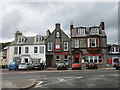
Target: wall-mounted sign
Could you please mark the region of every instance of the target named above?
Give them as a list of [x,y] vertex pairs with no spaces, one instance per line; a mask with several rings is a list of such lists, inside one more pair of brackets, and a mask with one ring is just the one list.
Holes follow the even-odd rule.
[[58,44],[56,44],[55,47],[56,50],[60,50],[60,45]]

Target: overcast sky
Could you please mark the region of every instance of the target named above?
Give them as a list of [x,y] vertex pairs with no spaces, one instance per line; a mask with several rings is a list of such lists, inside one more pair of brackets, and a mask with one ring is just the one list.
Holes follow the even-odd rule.
[[45,35],[47,30],[50,29],[50,31],[53,31],[55,26],[55,23],[61,23],[61,28],[68,34],[70,22],[73,22],[74,26],[77,27],[82,25],[88,27],[94,25],[99,25],[99,24],[102,18],[105,22],[105,30],[108,37],[108,43],[114,44],[112,43],[118,43],[118,3],[116,2],[12,2],[6,3],[8,2],[4,3],[0,3],[0,21],[2,18],[2,23],[0,26],[2,34],[2,38],[0,38],[0,42],[5,42],[14,40],[14,33],[18,30],[22,32],[25,36],[31,36],[39,34],[40,35]]

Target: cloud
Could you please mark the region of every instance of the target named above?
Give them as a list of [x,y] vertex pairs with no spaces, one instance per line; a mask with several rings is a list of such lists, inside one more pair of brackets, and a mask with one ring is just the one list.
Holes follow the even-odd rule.
[[[3,39],[6,40],[11,39],[9,38],[14,38],[14,34],[17,28],[21,31],[26,35],[34,35],[38,34],[45,35],[45,31],[49,28],[52,32],[54,29],[55,23],[57,23],[57,22],[62,24],[61,27],[67,34],[69,30],[69,26],[70,22],[73,22],[75,27],[82,25],[87,26],[95,25],[99,25],[100,20],[103,19],[105,22],[106,28],[106,32],[108,36],[108,43],[117,43],[118,39],[117,30],[118,32],[118,24],[117,19],[118,21],[117,7],[118,9],[117,3],[113,2],[72,2],[73,3],[65,2],[19,2],[15,3],[6,3],[3,5],[4,9],[2,21],[3,21],[2,27],[3,26],[2,30],[3,32]],[[114,35],[110,33],[114,31],[112,30],[116,31],[113,33],[116,35]],[[10,30],[7,32],[5,31]]]

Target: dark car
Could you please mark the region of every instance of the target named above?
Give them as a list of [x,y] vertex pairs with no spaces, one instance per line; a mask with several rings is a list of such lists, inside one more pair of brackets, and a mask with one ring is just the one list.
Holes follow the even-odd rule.
[[98,69],[97,63],[92,62],[88,62],[90,63],[87,63],[86,68],[87,69]]
[[114,65],[114,66],[116,69],[120,69],[120,62],[116,62]]
[[77,69],[81,70],[81,64],[79,63],[73,63],[72,66],[72,70]]
[[59,63],[58,62],[57,69],[58,70],[67,70],[67,65],[63,62]]
[[34,68],[34,69],[39,70],[43,69],[42,68],[42,65],[39,63],[35,63],[33,64]]
[[9,71],[10,71],[14,69],[14,70],[18,70],[18,65],[19,67],[18,63],[15,62],[11,62],[8,67]]

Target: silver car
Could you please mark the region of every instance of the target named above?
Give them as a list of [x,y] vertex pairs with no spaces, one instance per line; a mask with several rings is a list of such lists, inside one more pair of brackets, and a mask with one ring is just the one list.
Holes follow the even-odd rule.
[[20,65],[19,63],[18,69],[21,70],[28,70],[30,64],[26,63],[21,63]]

